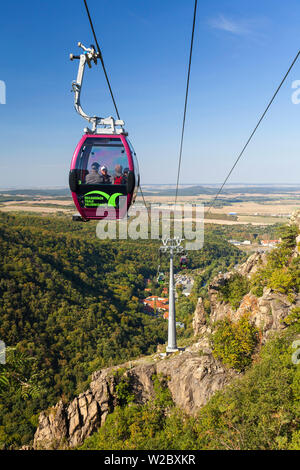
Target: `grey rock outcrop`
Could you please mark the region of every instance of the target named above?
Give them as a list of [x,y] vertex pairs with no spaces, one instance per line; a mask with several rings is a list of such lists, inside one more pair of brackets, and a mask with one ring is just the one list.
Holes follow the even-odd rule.
[[[260,330],[262,343],[274,332],[285,328],[284,318],[288,315],[293,307],[300,305],[300,298],[299,294],[291,304],[285,295],[272,291],[271,289],[265,288],[261,297],[257,297],[250,293],[246,294],[243,298],[238,309],[234,310],[231,306],[220,301],[216,302],[214,298],[214,309],[211,315],[211,320],[213,323],[222,320],[226,317],[233,321],[238,321],[243,315],[248,314],[249,316],[249,320]],[[212,295],[215,296],[214,292]]]
[[189,414],[195,414],[203,406],[204,406],[214,393],[230,383],[237,374],[234,371],[226,369],[222,364],[213,357],[210,350],[207,350],[201,355],[187,351],[167,361],[162,361],[157,364],[157,373],[164,375],[169,377],[168,386],[175,404]]
[[230,304],[221,300],[219,294],[220,288],[237,272],[243,276],[250,278],[258,269],[267,263],[267,254],[257,252],[252,255],[241,265],[234,271],[223,274],[219,274],[208,287],[208,291],[211,309],[210,322],[213,324],[228,317],[231,321],[238,321],[243,315],[248,314],[251,322],[259,329],[261,336],[261,342],[263,343],[271,336],[273,332],[281,330],[285,328],[284,318],[288,315],[293,307],[300,305],[300,297],[299,293],[292,302],[284,295],[265,287],[261,297],[257,297],[251,293],[247,293],[242,299],[238,308],[235,311]]
[[[109,412],[112,412],[117,402],[116,386],[117,382],[113,372],[122,366],[112,368],[108,368],[94,373],[88,390],[72,400],[69,404],[65,404],[61,401],[48,412],[42,412],[39,417],[39,424],[34,438],[33,449],[60,449],[79,446],[89,436],[104,423]],[[151,364],[147,365],[142,364],[131,369],[125,371],[124,376],[129,377],[136,403],[144,403],[152,397],[154,392],[153,385],[151,378],[156,371],[155,367]]]
[[194,314],[193,321],[192,327],[193,325],[194,335],[196,336],[200,334],[205,330],[204,326],[206,323],[206,317],[205,310],[203,304],[203,299],[199,296]]
[[[290,218],[289,224],[297,225],[299,228],[300,230],[300,210],[297,210],[293,212]],[[294,250],[293,257],[298,257],[300,254],[300,233],[296,238],[296,245]]]
[[[188,350],[166,360],[162,359],[152,363],[140,364],[126,370],[125,375],[130,379],[131,387],[136,403],[144,403],[154,396],[154,388],[152,378],[153,374],[168,377],[168,385],[175,404],[190,414],[197,412],[207,401],[215,391],[221,389],[232,380],[236,373],[228,370],[212,357],[210,350],[200,356],[198,350],[193,352]],[[73,448],[83,443],[85,439],[89,436],[104,423],[108,413],[113,411],[116,401],[116,382],[112,373],[115,368],[110,368],[96,372],[93,376],[89,389],[77,397],[70,404],[65,404],[61,401],[47,413],[43,411],[39,417],[39,424],[34,438],[33,449],[56,449]],[[119,367],[128,367],[128,363]]]
[[[37,432],[35,434],[34,441],[33,445],[34,449],[55,449],[66,444],[67,428],[67,417],[65,407],[62,401],[60,401],[51,409],[49,413],[42,412],[39,417],[39,424]],[[61,441],[65,440],[65,442]]]
[[267,261],[267,257],[266,253],[264,253],[256,252],[251,255],[245,262],[237,268],[236,272],[237,272],[243,276],[250,278],[261,266],[265,265]]
[[291,214],[291,216],[289,222],[290,224],[294,224],[298,226],[300,229],[300,209],[296,210]]
[[104,422],[107,415],[113,408],[113,391],[114,387],[113,380],[113,376],[110,375],[111,369],[107,369],[102,372],[96,373],[96,377],[93,376],[92,381],[88,390],[72,400],[69,404],[65,404],[61,401],[53,408],[48,412],[42,412],[39,417],[39,424],[34,438],[33,449],[52,449],[74,447],[78,445]]

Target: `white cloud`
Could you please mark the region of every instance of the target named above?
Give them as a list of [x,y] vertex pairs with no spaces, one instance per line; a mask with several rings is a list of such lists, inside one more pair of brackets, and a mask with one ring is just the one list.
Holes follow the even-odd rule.
[[223,15],[219,15],[218,17],[213,19],[209,20],[209,23],[212,28],[222,30],[233,34],[240,35],[248,35],[254,32],[253,28],[254,22],[250,20],[241,20],[237,21],[227,18]]

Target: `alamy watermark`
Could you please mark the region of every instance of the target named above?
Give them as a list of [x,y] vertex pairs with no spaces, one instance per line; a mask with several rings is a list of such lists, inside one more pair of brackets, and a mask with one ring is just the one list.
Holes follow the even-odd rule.
[[300,104],[300,80],[294,80],[292,83],[292,89],[296,89],[295,90],[292,94],[291,99],[292,103],[298,105],[296,104]]
[[[203,204],[178,204],[174,205],[166,204],[159,204],[155,203],[150,205],[147,209],[142,205],[135,204],[129,209],[127,217],[119,220],[114,220],[115,209],[111,207],[100,206],[97,210],[97,216],[105,217],[97,224],[96,230],[96,234],[99,239],[116,239],[123,240],[130,239],[134,240],[143,239],[159,240],[160,239],[177,238],[185,240],[185,250],[198,250],[203,247],[204,239],[204,208]],[[119,211],[126,202],[126,197],[119,197]],[[105,214],[109,214],[106,219]]]
[[4,342],[0,340],[0,364],[5,364],[6,362],[6,347]]
[[6,85],[4,81],[0,80],[0,104],[6,104]]

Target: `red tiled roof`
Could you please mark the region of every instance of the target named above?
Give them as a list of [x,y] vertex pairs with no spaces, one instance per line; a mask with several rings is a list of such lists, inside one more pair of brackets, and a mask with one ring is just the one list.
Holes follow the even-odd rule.
[[148,306],[154,310],[155,309],[168,310],[168,299],[164,298],[161,298],[157,296],[152,296],[143,300],[143,304],[146,306]]

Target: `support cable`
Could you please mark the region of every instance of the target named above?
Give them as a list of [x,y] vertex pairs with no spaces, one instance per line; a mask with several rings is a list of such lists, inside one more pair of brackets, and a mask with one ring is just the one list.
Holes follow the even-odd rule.
[[185,127],[186,116],[188,97],[189,90],[190,74],[191,69],[192,57],[194,37],[195,26],[197,10],[197,0],[195,0],[194,11],[192,31],[190,50],[188,69],[187,80],[185,99],[182,128],[180,146],[178,166],[177,179],[176,188],[175,201],[175,205],[176,205],[178,193],[178,189],[180,174],[182,157],[183,143]]
[[[97,49],[98,53],[103,69],[108,86],[118,119],[120,119],[120,117],[116,103],[112,90],[110,83],[105,66],[103,58],[99,44],[97,38],[93,24],[92,20],[86,0],[84,0],[84,3],[92,31]],[[147,206],[143,192],[141,187],[139,184],[139,188],[142,196],[143,202],[147,211],[148,219],[151,224],[151,220],[148,206]]]
[[147,213],[149,225],[151,226],[151,221],[150,210],[146,203],[146,202],[143,192],[141,185],[139,185],[139,187],[142,197],[144,206],[145,206]]
[[268,111],[280,89],[285,81],[290,72],[297,60],[300,54],[300,50],[299,50],[293,61],[290,66],[268,104],[266,108],[260,118],[258,122],[244,146],[239,154],[221,186],[218,191],[215,197],[211,201],[208,210],[204,214],[208,214],[222,191],[226,183],[238,162],[241,158],[248,145],[252,139],[257,130]]
[[120,121],[120,116],[112,90],[108,76],[99,44],[97,40],[97,39],[93,24],[89,10],[86,0],[84,0],[84,2],[88,17],[92,31],[96,45],[98,51],[98,55],[102,65],[104,73],[110,93],[115,109],[118,118]]

